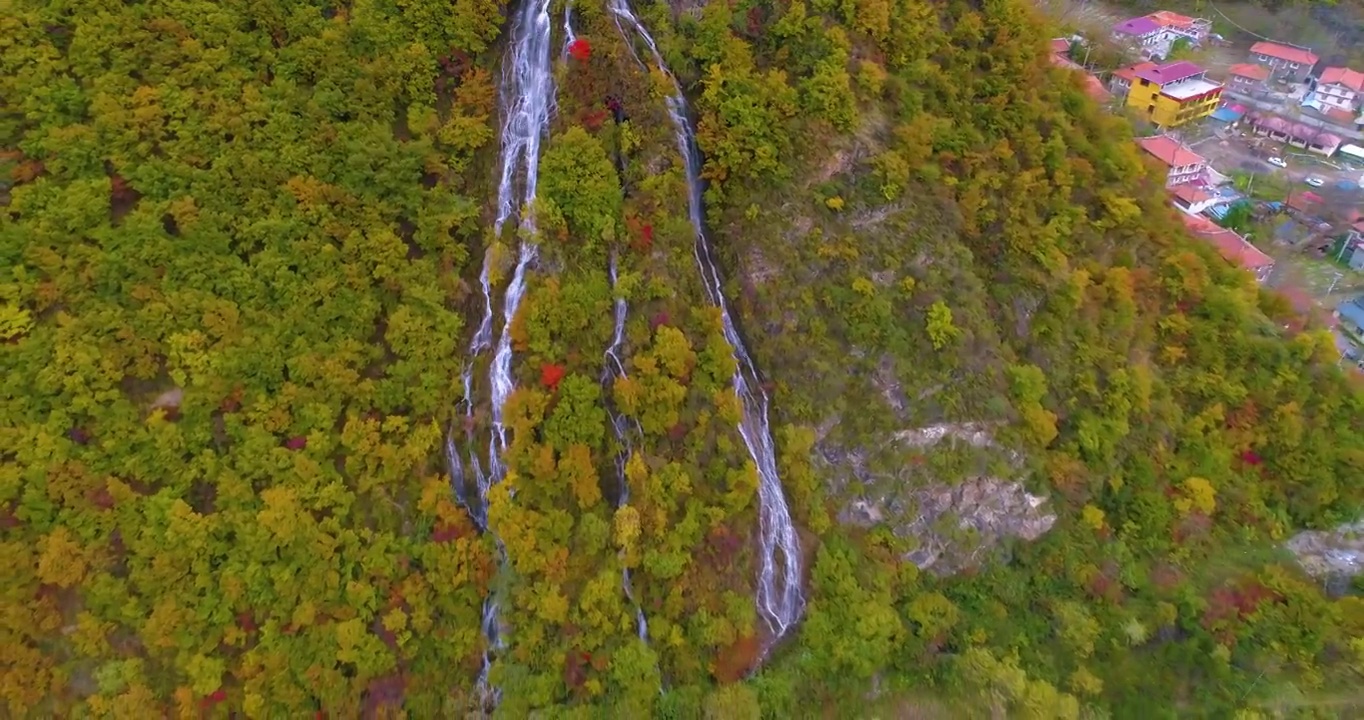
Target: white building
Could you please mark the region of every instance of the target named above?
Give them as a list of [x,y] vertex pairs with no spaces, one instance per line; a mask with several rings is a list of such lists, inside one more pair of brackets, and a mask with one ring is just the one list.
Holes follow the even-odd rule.
[[1360,109],[1361,96],[1364,92],[1364,74],[1345,67],[1329,67],[1324,69],[1316,80],[1314,90],[1308,97],[1315,100],[1322,110],[1333,108],[1353,113]]

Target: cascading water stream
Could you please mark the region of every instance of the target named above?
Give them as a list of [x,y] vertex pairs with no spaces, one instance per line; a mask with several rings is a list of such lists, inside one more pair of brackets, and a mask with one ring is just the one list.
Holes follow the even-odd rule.
[[776,467],[775,451],[768,422],[769,400],[758,381],[756,369],[734,324],[722,291],[722,286],[709,241],[704,232],[699,156],[681,87],[663,61],[652,37],[633,13],[627,0],[608,0],[608,6],[624,36],[623,22],[647,45],[658,68],[672,80],[673,92],[666,102],[685,167],[689,213],[695,236],[694,254],[709,300],[720,309],[724,335],[732,350],[737,364],[733,384],[742,406],[742,419],[738,428],[759,474],[760,562],[756,604],[774,634],[778,639],[798,621],[805,604],[802,588],[801,556],[798,537],[790,516]]
[[[539,253],[534,241],[535,224],[531,209],[536,192],[542,138],[546,131],[554,93],[550,69],[550,34],[549,0],[525,0],[513,21],[512,36],[501,88],[501,168],[493,236],[500,238],[505,225],[515,212],[521,211],[519,230],[522,238],[515,267],[504,297],[501,333],[494,346],[491,279],[495,253],[486,252],[480,278],[485,312],[469,347],[469,360],[463,371],[465,429],[469,444],[467,471],[455,446],[453,427],[446,440],[446,452],[456,499],[467,508],[479,529],[492,534],[497,547],[499,567],[508,562],[504,545],[488,525],[487,497],[489,489],[506,475],[503,455],[508,443],[503,417],[505,402],[514,388],[511,366],[512,355],[510,327],[525,292],[527,271]],[[489,373],[492,426],[487,452],[488,470],[483,469],[474,439],[474,415],[473,382],[475,360],[491,348],[495,349]],[[486,642],[478,686],[484,708],[497,705],[501,693],[487,682],[494,653],[504,650],[497,597],[491,591],[484,604],[481,623]],[[476,498],[468,498],[466,482],[471,478],[477,491]]]
[[[620,450],[615,459],[619,490],[618,508],[627,505],[629,501],[629,487],[626,472],[626,463],[632,452],[631,429],[637,434],[642,432],[639,424],[626,418],[615,409],[614,404],[608,401],[607,410],[613,431],[620,445]],[[616,297],[614,305],[614,327],[612,340],[604,355],[603,386],[609,389],[618,380],[625,377],[625,369],[619,351],[624,339],[624,328],[628,310],[627,301],[622,297]],[[648,625],[642,609],[634,595],[629,568],[622,565],[622,589],[635,610],[638,637],[647,643],[648,637]],[[610,262],[610,277],[612,289],[616,288],[618,276],[617,259],[613,253]]]
[[561,60],[567,58],[570,46],[576,41],[577,37],[571,23],[571,16],[573,8],[573,0],[566,0],[565,5],[563,19],[564,40],[563,47],[561,51]]

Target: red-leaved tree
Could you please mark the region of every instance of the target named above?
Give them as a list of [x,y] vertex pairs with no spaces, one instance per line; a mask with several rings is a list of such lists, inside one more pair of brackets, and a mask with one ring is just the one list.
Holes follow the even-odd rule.
[[583,62],[589,60],[591,53],[591,45],[587,39],[579,37],[569,44],[567,49],[568,53],[573,59]]
[[544,363],[541,368],[541,384],[550,389],[555,390],[565,374],[565,368],[561,365],[550,363]]

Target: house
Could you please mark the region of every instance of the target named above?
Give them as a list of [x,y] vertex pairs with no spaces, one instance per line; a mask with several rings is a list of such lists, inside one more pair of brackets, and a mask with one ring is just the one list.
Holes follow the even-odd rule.
[[1155,21],[1174,39],[1183,38],[1187,39],[1195,46],[1206,40],[1210,33],[1212,25],[1210,20],[1186,16],[1169,11],[1161,10],[1145,16]]
[[1343,116],[1348,120],[1358,111],[1361,103],[1361,94],[1364,94],[1364,74],[1345,67],[1326,67],[1315,80],[1313,89],[1305,98],[1302,105],[1311,106],[1323,112],[1327,112],[1332,109],[1345,112]]
[[1170,49],[1168,47],[1160,48],[1159,39],[1162,33],[1162,27],[1158,22],[1148,17],[1137,17],[1115,24],[1112,29],[1113,38],[1116,42],[1140,53],[1141,57],[1148,58],[1163,59]]
[[1171,193],[1172,205],[1186,214],[1198,216],[1224,200],[1219,196],[1194,184],[1186,183],[1175,186]]
[[1343,141],[1339,136],[1313,126],[1258,112],[1252,112],[1247,117],[1255,134],[1268,137],[1272,140],[1285,143],[1327,157],[1333,155],[1339,148]]
[[1252,273],[1258,282],[1264,283],[1269,277],[1275,264],[1274,259],[1257,248],[1236,232],[1219,226],[1205,218],[1185,214],[1181,216],[1187,228],[1196,236],[1210,243],[1225,260],[1241,267]]
[[1220,107],[1212,113],[1211,118],[1219,122],[1236,125],[1245,115],[1249,111],[1246,106],[1239,104],[1228,104]]
[[1133,83],[1137,81],[1137,73],[1157,67],[1157,63],[1147,61],[1114,71],[1110,80],[1109,88],[1115,96],[1125,100]]
[[1070,40],[1065,38],[1056,38],[1051,41],[1051,47],[1050,60],[1053,65],[1084,74],[1084,85],[1086,93],[1098,103],[1107,103],[1114,98],[1097,76],[1085,70],[1085,68],[1069,59],[1068,55],[1070,51]]
[[1208,168],[1207,160],[1174,139],[1164,135],[1151,137],[1138,139],[1137,142],[1144,151],[1162,163],[1167,169],[1166,187],[1170,188],[1189,183],[1201,183]]
[[1291,192],[1285,202],[1289,209],[1306,215],[1316,212],[1321,206],[1323,202],[1323,198],[1319,195],[1311,191],[1303,191],[1295,193]]
[[1355,245],[1352,250],[1348,258],[1348,264],[1351,269],[1356,270],[1364,270],[1364,245]]
[[1178,61],[1135,72],[1135,80],[1128,92],[1125,105],[1138,115],[1162,128],[1176,127],[1212,114],[1218,108],[1223,88],[1221,84],[1207,79],[1205,70],[1196,64],[1186,61]]
[[1251,46],[1250,53],[1251,62],[1269,66],[1274,76],[1289,82],[1304,82],[1319,59],[1313,52],[1307,49],[1266,41],[1260,41]]
[[1268,82],[1272,74],[1271,70],[1268,66],[1251,63],[1244,63],[1231,66],[1228,72],[1229,76],[1229,90],[1250,95],[1266,92],[1268,88]]
[[1364,296],[1359,296],[1343,302],[1337,307],[1335,315],[1340,321],[1341,325],[1357,334],[1364,334]]
[[1181,40],[1187,41],[1191,46],[1197,46],[1207,39],[1211,29],[1211,21],[1182,15],[1168,11],[1159,11],[1148,15],[1123,21],[1113,26],[1113,37],[1120,43],[1140,52],[1143,58],[1159,60],[1167,58]]

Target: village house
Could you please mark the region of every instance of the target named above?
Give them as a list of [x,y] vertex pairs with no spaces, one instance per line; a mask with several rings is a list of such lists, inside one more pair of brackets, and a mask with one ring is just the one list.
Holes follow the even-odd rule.
[[1114,40],[1120,44],[1140,53],[1141,57],[1146,58],[1163,59],[1168,52],[1168,47],[1162,52],[1158,47],[1158,39],[1162,30],[1161,26],[1155,21],[1148,17],[1137,17],[1116,24],[1112,27]]
[[1189,183],[1203,183],[1208,169],[1207,160],[1176,140],[1164,135],[1137,139],[1140,147],[1166,167],[1167,173],[1166,186],[1170,188]]
[[1080,65],[1069,59],[1068,55],[1070,51],[1070,40],[1065,38],[1056,38],[1051,41],[1051,48],[1050,59],[1053,65],[1077,72],[1083,73],[1085,92],[1098,103],[1106,103],[1112,100],[1113,96],[1105,87],[1100,79]]
[[1313,89],[1305,98],[1302,104],[1325,112],[1329,109],[1345,111],[1344,117],[1351,118],[1360,108],[1361,96],[1364,92],[1364,74],[1345,67],[1326,67],[1313,81]]
[[1229,68],[1229,90],[1249,95],[1258,95],[1268,90],[1268,82],[1272,74],[1268,66],[1251,63],[1235,64]]
[[1173,206],[1187,214],[1197,216],[1207,211],[1223,200],[1220,197],[1195,184],[1186,183],[1175,186],[1170,194]]
[[1364,296],[1359,296],[1341,303],[1336,309],[1335,316],[1339,319],[1342,326],[1356,334],[1364,334]]
[[1306,81],[1309,75],[1319,58],[1311,50],[1265,41],[1254,43],[1250,50],[1250,57],[1252,62],[1270,67],[1274,76],[1286,81],[1300,83]]
[[1157,67],[1155,62],[1145,61],[1134,65],[1114,71],[1110,79],[1109,88],[1116,97],[1125,101],[1129,93],[1131,85],[1136,81],[1136,73]]
[[1184,40],[1195,47],[1205,41],[1211,31],[1211,21],[1190,17],[1167,11],[1159,11],[1145,16],[1134,18],[1115,24],[1112,29],[1114,39],[1120,44],[1139,52],[1144,59],[1161,60],[1167,58],[1180,40]]
[[1342,138],[1318,127],[1259,112],[1252,112],[1246,116],[1255,134],[1327,157],[1333,156],[1343,142]]
[[1261,251],[1236,232],[1219,226],[1205,218],[1185,214],[1181,216],[1187,228],[1196,236],[1210,243],[1224,259],[1247,270],[1262,284],[1268,279],[1273,269],[1275,262],[1273,258]]
[[1126,106],[1139,116],[1162,128],[1176,127],[1212,114],[1220,102],[1223,86],[1207,78],[1205,70],[1192,62],[1178,61],[1134,72],[1135,80],[1127,93]]

